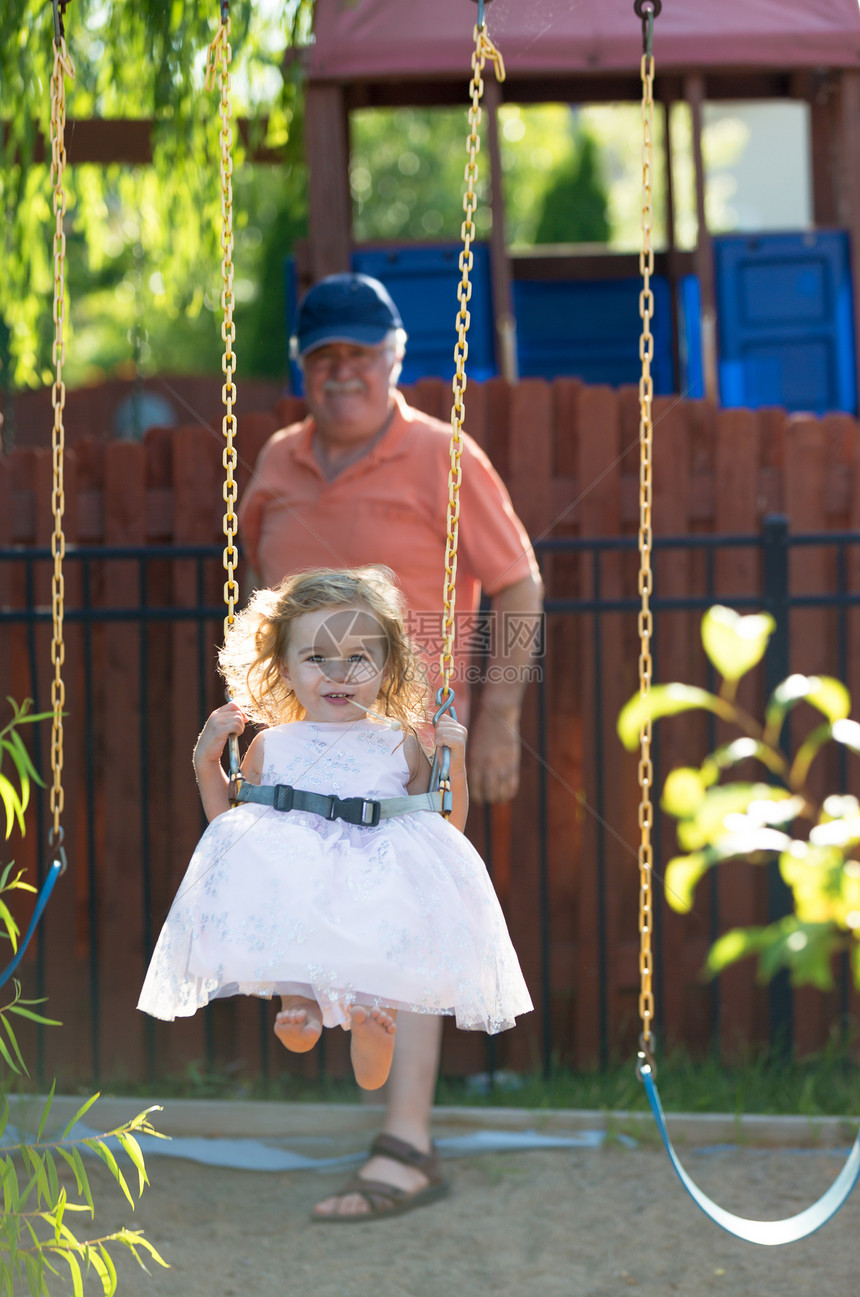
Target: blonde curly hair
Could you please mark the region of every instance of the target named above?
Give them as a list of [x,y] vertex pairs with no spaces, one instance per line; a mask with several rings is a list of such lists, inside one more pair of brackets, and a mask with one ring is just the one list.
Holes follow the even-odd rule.
[[289,576],[275,587],[257,590],[229,628],[219,655],[219,669],[233,699],[250,719],[270,726],[304,718],[306,712],[282,674],[293,623],[305,613],[329,610],[361,609],[377,620],[386,641],[387,653],[382,689],[372,713],[396,720],[411,731],[425,720],[428,691],[425,668],[408,636],[405,625],[405,604],[391,569],[376,565],[350,569],[312,569]]

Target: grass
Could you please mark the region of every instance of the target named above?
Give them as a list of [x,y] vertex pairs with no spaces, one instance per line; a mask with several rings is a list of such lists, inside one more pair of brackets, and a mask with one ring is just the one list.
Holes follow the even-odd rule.
[[[694,1060],[679,1050],[659,1060],[657,1078],[664,1107],[669,1112],[798,1114],[808,1116],[860,1114],[860,1063],[847,1057],[823,1053],[798,1062],[766,1054],[729,1067],[714,1059]],[[470,1092],[467,1081],[442,1080],[437,1101],[441,1103],[477,1103],[513,1106],[618,1111],[646,1111],[647,1100],[632,1060],[609,1067],[605,1072],[580,1073],[558,1068],[547,1078],[533,1075],[521,1077],[515,1089],[505,1084],[494,1086],[489,1094],[479,1097]]]
[[[854,1116],[860,1114],[860,1062],[844,1049],[835,1047],[798,1061],[762,1051],[730,1066],[713,1059],[693,1059],[679,1049],[659,1059],[658,1082],[666,1111],[702,1113],[708,1112]],[[562,1067],[554,1068],[548,1078],[538,1074],[499,1072],[492,1083],[489,1078],[440,1078],[435,1102],[441,1105],[511,1106],[533,1109],[578,1109],[616,1111],[643,1111],[648,1107],[644,1091],[635,1074],[634,1058],[613,1064],[605,1071],[578,1072]],[[104,1081],[98,1086],[77,1083],[64,1086],[66,1092],[128,1094],[145,1098],[246,1099],[265,1101],[354,1103],[359,1095],[351,1079],[325,1078],[312,1083],[285,1072],[275,1080],[242,1077],[234,1071],[213,1072],[196,1062],[178,1076],[166,1076],[148,1083],[125,1080]]]

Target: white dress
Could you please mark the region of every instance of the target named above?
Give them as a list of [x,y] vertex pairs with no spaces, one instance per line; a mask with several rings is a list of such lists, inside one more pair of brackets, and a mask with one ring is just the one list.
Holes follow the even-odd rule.
[[[198,845],[160,935],[145,980],[138,1007],[163,1020],[191,1014],[214,998],[236,995],[304,995],[321,1004],[324,1026],[347,1025],[349,1005],[390,1006],[413,1012],[455,1015],[458,1027],[495,1033],[513,1026],[515,1017],[533,1008],[486,866],[467,839],[438,813],[419,810],[368,828],[302,811],[281,812],[259,804],[243,804],[213,819]],[[262,785],[284,784],[319,793],[380,799],[404,795],[409,776],[400,733],[365,718],[346,724],[295,722],[264,731]]]

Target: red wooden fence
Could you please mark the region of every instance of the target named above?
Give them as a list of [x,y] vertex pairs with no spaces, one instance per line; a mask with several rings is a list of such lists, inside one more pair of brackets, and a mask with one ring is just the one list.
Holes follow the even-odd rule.
[[[94,1033],[103,1075],[141,1078],[155,1056],[159,1073],[176,1072],[207,1053],[207,1034],[219,1066],[283,1069],[282,1050],[265,1059],[258,1009],[243,1002],[224,1002],[183,1023],[147,1025],[134,1008],[146,957],[144,862],[151,880],[149,921],[157,931],[201,828],[190,757],[197,730],[197,629],[191,621],[151,626],[142,639],[136,626],[114,621],[91,630],[92,716],[84,717],[87,650],[82,627],[68,624],[65,837],[72,871],[60,884],[24,970],[25,991],[33,991],[40,954],[51,1012],[67,1025],[45,1035],[45,1070],[73,1082],[91,1074]],[[549,1003],[553,1049],[562,1062],[588,1067],[599,1057],[601,1004],[605,1002],[611,1046],[631,1051],[637,1034],[637,761],[621,750],[613,730],[618,709],[637,687],[636,615],[607,613],[598,645],[591,614],[551,617],[544,666],[548,697]],[[757,533],[766,514],[784,511],[796,531],[856,528],[860,522],[860,427],[851,417],[788,418],[783,411],[716,411],[711,405],[666,398],[655,406],[654,523],[658,535]],[[638,403],[635,389],[587,388],[575,380],[525,381],[515,386],[496,379],[467,389],[467,428],[495,461],[533,538],[635,535],[638,519]],[[221,432],[199,422],[171,430],[151,430],[141,444],[75,436],[65,463],[68,544],[163,546],[221,541]],[[714,1022],[710,988],[699,975],[711,937],[709,891],[701,887],[695,911],[685,919],[661,909],[660,1024],[665,1039],[703,1049],[717,1024],[725,1049],[765,1036],[767,1003],[750,967],[735,968],[722,979],[720,1023]],[[526,704],[524,785],[515,805],[492,813],[495,879],[536,1003],[539,998],[541,955],[536,691]],[[50,533],[50,454],[44,447],[25,446],[0,459],[0,545],[47,545]],[[704,680],[697,613],[671,611],[660,618],[660,679]],[[792,614],[792,670],[835,672],[833,614],[812,608]],[[762,871],[739,865],[724,869],[717,882],[721,919],[732,924],[763,921],[764,883]],[[301,401],[286,397],[271,411],[244,414],[238,436],[240,493],[266,436],[301,413]],[[152,562],[144,591],[148,604],[184,608],[197,600],[192,562]],[[759,590],[760,558],[753,549],[722,549],[715,558],[715,590],[725,599]],[[803,991],[795,1001],[795,1039],[804,1050],[822,1045],[837,1014],[836,996]],[[595,595],[589,555],[547,554],[544,569],[549,598]],[[31,691],[26,630],[7,625],[0,640],[1,693],[19,697]],[[90,601],[113,609],[140,603],[128,564],[115,560],[94,565]],[[682,597],[704,592],[704,558],[693,550],[660,558],[660,594]],[[498,1043],[498,1062],[522,1069],[540,1060],[543,1019],[538,1010]],[[598,704],[602,717],[606,969],[599,962],[598,772],[593,738]],[[661,735],[663,764],[702,758],[706,734],[703,724],[668,723]],[[813,549],[791,563],[795,592],[834,589],[833,555]],[[636,597],[636,557],[619,553],[602,560],[601,598]],[[483,1041],[449,1032],[444,1065],[452,1073],[485,1068]],[[0,607],[23,608],[28,600],[23,563],[0,563]],[[427,380],[406,393],[415,405],[447,420],[451,395],[445,383]],[[48,626],[35,633],[40,701],[48,699]],[[81,572],[69,564],[66,593],[70,609],[82,606]],[[26,842],[13,844],[17,860],[34,867],[37,839],[32,823]],[[48,565],[40,564],[32,596],[38,606],[49,604]],[[93,725],[95,780],[86,785],[86,719]],[[138,736],[146,724],[153,760],[141,770]],[[217,606],[223,578],[211,570],[205,597]],[[848,588],[860,590],[859,555],[848,561]],[[203,685],[207,707],[219,701],[212,670]],[[670,825],[662,829],[661,858],[674,854]],[[289,1069],[313,1073],[313,1060],[290,1060]],[[341,1043],[334,1042],[328,1064],[342,1067]],[[213,648],[221,629],[214,620],[206,633]],[[851,661],[848,683],[858,689],[857,664]],[[482,842],[481,816],[473,814],[475,839]]]

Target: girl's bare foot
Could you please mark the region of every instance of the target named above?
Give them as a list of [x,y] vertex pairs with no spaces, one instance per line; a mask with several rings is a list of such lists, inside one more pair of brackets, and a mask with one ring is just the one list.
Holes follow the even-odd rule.
[[282,1010],[276,1016],[274,1030],[281,1043],[290,1051],[300,1053],[307,1052],[315,1046],[321,1034],[322,1022],[319,1006],[315,1001],[299,997],[282,997]]
[[394,1047],[396,1009],[369,1009],[361,1005],[355,1005],[350,1009],[351,1031],[350,1055],[356,1081],[360,1087],[366,1090],[376,1090],[386,1083],[390,1071]]

